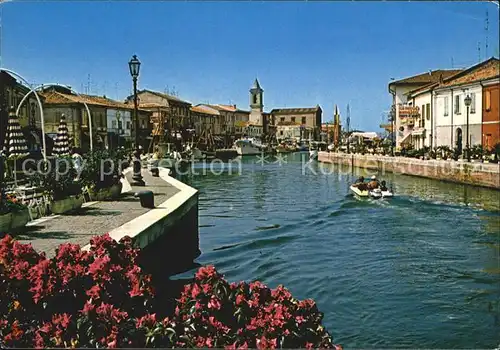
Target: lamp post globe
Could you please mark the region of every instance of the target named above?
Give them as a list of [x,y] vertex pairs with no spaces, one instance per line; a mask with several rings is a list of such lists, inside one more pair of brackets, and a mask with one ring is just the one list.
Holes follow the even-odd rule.
[[136,55],[133,55],[133,56],[129,62],[129,68],[132,78],[137,79],[139,75],[141,62],[138,59]]
[[469,109],[472,102],[472,99],[469,94],[464,98],[464,102],[466,106],[467,111],[466,116],[466,158],[470,163],[470,159],[469,140],[470,136],[469,135]]
[[139,145],[139,130],[138,109],[137,86],[137,80],[139,75],[140,69],[141,64],[136,55],[134,55],[129,62],[129,68],[131,76],[133,80],[134,115],[135,133],[135,146],[133,166],[133,181],[132,185],[139,186],[144,186],[145,184],[141,174],[141,158],[140,160],[141,151]]

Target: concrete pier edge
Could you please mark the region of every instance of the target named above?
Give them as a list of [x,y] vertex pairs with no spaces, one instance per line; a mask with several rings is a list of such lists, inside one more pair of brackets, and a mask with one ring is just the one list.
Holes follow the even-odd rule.
[[[159,174],[162,180],[177,188],[180,191],[153,209],[121,226],[114,229],[109,232],[110,237],[117,241],[126,236],[129,236],[137,247],[144,248],[151,244],[161,236],[168,233],[169,229],[173,227],[192,211],[196,211],[196,236],[198,235],[197,228],[198,191],[195,189],[169,176],[170,170],[165,168],[159,168]],[[130,184],[124,184],[122,192],[126,192],[131,190]],[[88,251],[90,248],[90,243],[85,246],[81,249]],[[133,170],[129,168],[124,171],[125,174]]]
[[318,162],[336,164],[346,166],[353,168],[359,168],[373,170],[383,174],[387,172],[397,174],[415,176],[424,178],[470,185],[483,187],[500,190],[500,163],[496,164],[487,164],[476,162],[471,163],[462,161],[438,160],[424,160],[412,158],[371,155],[350,154],[327,152],[318,152]]

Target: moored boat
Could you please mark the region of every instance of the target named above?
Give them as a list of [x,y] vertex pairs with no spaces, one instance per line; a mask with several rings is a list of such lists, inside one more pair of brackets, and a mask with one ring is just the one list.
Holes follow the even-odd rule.
[[244,138],[246,139],[240,139],[235,141],[234,146],[238,155],[244,156],[245,155],[258,155],[262,153],[262,151],[260,147],[256,144],[255,144],[254,140]]

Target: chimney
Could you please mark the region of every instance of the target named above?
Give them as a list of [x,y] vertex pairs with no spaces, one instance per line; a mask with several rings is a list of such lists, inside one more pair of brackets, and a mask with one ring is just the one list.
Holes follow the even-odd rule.
[[104,93],[103,98],[106,99],[106,95]]
[[234,104],[233,107],[234,108],[236,109],[236,104]]
[[442,84],[443,84],[444,80],[443,79],[443,74],[440,74],[439,79],[439,83]]

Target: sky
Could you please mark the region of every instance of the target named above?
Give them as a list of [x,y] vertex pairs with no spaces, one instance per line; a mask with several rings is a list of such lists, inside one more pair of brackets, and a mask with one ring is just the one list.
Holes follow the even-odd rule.
[[[498,5],[487,2],[419,2],[233,1],[178,1],[34,1],[14,0],[0,3],[1,21],[1,65],[22,74],[31,84],[58,83],[69,85],[79,92],[96,94],[122,100],[131,92],[132,84],[128,68],[128,60],[135,53],[142,62],[138,89],[150,89],[162,92],[175,89],[179,97],[192,103],[235,104],[240,108],[249,110],[249,89],[257,77],[264,91],[264,109],[321,106],[324,121],[332,120],[334,105],[338,105],[345,124],[347,103],[351,111],[351,128],[380,132],[379,126],[392,101],[387,86],[391,78],[398,79],[432,70],[468,67],[492,56],[498,57],[499,27]],[[487,58],[485,20],[488,11],[489,22]]]

